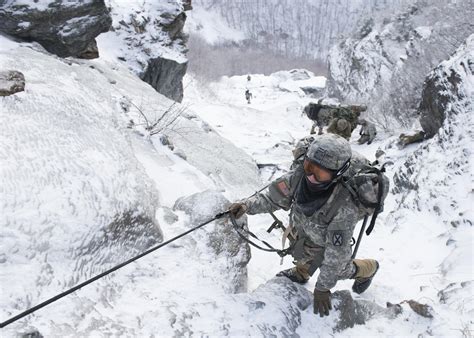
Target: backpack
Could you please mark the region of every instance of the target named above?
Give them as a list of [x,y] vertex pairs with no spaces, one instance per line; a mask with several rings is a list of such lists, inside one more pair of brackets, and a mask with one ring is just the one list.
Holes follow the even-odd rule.
[[[370,163],[370,161],[354,150],[351,160],[351,165],[347,171],[342,175],[341,183],[352,196],[358,207],[361,215],[367,216],[372,215],[372,220],[366,232],[367,236],[371,233],[374,227],[377,215],[383,211],[384,202],[389,190],[389,179],[384,173],[385,170],[383,164],[380,168]],[[290,169],[294,170],[303,166],[304,156],[309,146],[315,139],[313,136],[308,136],[299,140],[293,150],[294,159]]]
[[318,118],[318,114],[319,112],[322,107],[320,104],[316,103],[309,103],[306,107],[305,105],[304,111],[307,116],[310,120],[316,121]]

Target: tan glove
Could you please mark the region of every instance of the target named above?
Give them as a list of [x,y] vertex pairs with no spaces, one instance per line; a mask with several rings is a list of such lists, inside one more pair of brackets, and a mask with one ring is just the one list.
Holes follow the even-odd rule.
[[327,316],[329,315],[329,310],[332,310],[331,299],[331,293],[329,290],[325,291],[321,291],[315,288],[314,293],[314,304],[313,311],[314,309],[314,314],[320,314],[320,317]]
[[232,203],[229,207],[229,212],[237,219],[244,215],[248,209],[248,208],[245,204],[240,202],[235,202],[237,203]]

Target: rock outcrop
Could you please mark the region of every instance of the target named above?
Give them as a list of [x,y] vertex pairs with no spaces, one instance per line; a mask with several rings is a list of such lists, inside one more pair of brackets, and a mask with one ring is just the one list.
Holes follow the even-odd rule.
[[448,61],[442,63],[429,74],[424,84],[421,103],[419,107],[420,123],[427,137],[432,137],[436,134],[443,124],[447,115],[455,114],[459,114],[461,110],[465,110],[470,103],[472,107],[473,98],[469,82],[472,86],[472,79],[474,72],[474,35],[471,35],[466,44],[458,54]]
[[8,96],[14,94],[18,92],[24,91],[25,85],[25,78],[22,72],[16,71],[0,71],[0,96]]
[[34,1],[30,3],[12,0],[0,2],[0,31],[21,39],[38,42],[48,51],[62,57],[72,56],[82,58],[91,58],[98,57],[98,52],[95,37],[104,32],[108,31],[111,26],[112,20],[103,0],[79,1],[74,2],[61,0]]
[[[472,208],[472,154],[474,135],[474,122],[472,118],[474,110],[474,35],[471,35],[467,40],[448,60],[444,61],[431,72],[426,83],[421,108],[423,128],[433,137],[427,140],[414,151],[399,167],[394,169],[394,190],[397,208],[389,216],[387,222],[397,218],[399,224],[403,224],[405,219],[411,231],[425,232],[427,241],[433,242],[431,250],[443,251],[447,254],[432,262],[433,270],[443,277],[435,288],[442,291],[438,293],[440,304],[447,303],[461,316],[472,316],[474,309],[473,302],[465,302],[467,294],[472,293],[473,284],[465,273],[471,266],[472,248],[472,228],[474,216]],[[410,304],[413,309],[429,317],[430,311],[422,306]],[[436,218],[438,225],[430,221],[430,217]],[[395,231],[408,231],[400,226]],[[424,248],[426,253],[430,253],[429,248]]]
[[173,100],[181,102],[183,98],[183,85],[182,81],[187,69],[187,62],[180,63],[174,60],[159,57],[148,60],[148,65],[145,71],[141,76],[144,81],[148,83],[160,93]]
[[[215,265],[216,269],[223,269],[222,274],[228,276],[228,291],[234,293],[245,292],[247,288],[247,270],[246,266],[250,259],[250,249],[248,243],[243,240],[236,232],[227,218],[217,219],[213,228],[205,229],[207,235],[201,238],[212,251],[216,262],[219,258],[228,261],[223,265]],[[189,215],[191,226],[196,226],[212,218],[226,208],[230,203],[221,193],[210,191],[205,191],[190,196],[178,199],[175,204],[174,209],[183,211]],[[247,227],[246,220],[241,220],[238,222],[244,222],[243,226]],[[231,270],[227,267],[233,267]]]
[[402,126],[406,127],[411,126],[413,121],[417,116],[417,110],[426,75],[437,65],[451,54],[471,32],[468,19],[464,20],[460,18],[470,18],[474,13],[471,5],[466,2],[448,2],[437,0],[427,3],[419,2],[389,19],[367,20],[355,34],[331,49],[328,60],[329,69],[328,84],[328,93],[344,101],[368,104],[367,115],[384,127]]
[[114,52],[120,60],[125,61],[131,70],[143,80],[151,85],[155,90],[173,100],[181,102],[183,95],[182,79],[187,69],[187,61],[185,56],[187,37],[183,30],[186,18],[185,10],[190,9],[190,2],[186,0],[183,4],[179,1],[169,0],[153,3],[141,3],[137,1],[124,4],[120,4],[114,0],[108,0],[113,20],[113,30],[100,38],[103,42],[109,39],[122,41],[112,46],[105,42],[108,48],[117,48],[118,50]]

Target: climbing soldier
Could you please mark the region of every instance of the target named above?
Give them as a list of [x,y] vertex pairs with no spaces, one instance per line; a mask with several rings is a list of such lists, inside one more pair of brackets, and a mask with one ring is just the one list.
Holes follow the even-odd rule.
[[314,134],[316,133],[315,129],[318,128],[318,135],[323,135],[323,127],[327,125],[329,121],[331,114],[331,107],[322,103],[322,99],[319,99],[317,103],[310,103],[304,107],[303,111],[309,119],[313,121],[312,128],[311,126],[310,134]]
[[374,139],[376,135],[376,129],[375,125],[371,123],[364,119],[359,119],[358,123],[362,126],[359,133],[360,137],[358,141],[356,141],[360,144],[365,144],[363,143],[371,144]]
[[[291,253],[294,259],[295,267],[279,272],[277,276],[287,277],[294,282],[304,284],[319,268],[319,273],[314,292],[314,313],[327,316],[331,307],[331,290],[336,284],[338,280],[350,278],[355,279],[351,290],[360,294],[368,288],[379,267],[378,261],[371,259],[352,259],[351,240],[356,223],[363,217],[365,208],[360,204],[359,198],[353,195],[354,189],[350,190],[346,179],[356,172],[350,161],[361,163],[367,160],[358,155],[352,153],[349,143],[341,137],[333,134],[327,134],[316,137],[308,147],[302,163],[280,178],[272,182],[265,193],[259,193],[241,201],[231,204],[229,210],[237,219],[246,213],[250,215],[261,213],[272,212],[278,209],[290,210],[290,229],[296,231]],[[371,193],[377,195],[380,202],[380,195],[365,185],[362,194]],[[382,190],[385,196],[388,189],[388,183]],[[373,177],[367,181],[371,187]]]

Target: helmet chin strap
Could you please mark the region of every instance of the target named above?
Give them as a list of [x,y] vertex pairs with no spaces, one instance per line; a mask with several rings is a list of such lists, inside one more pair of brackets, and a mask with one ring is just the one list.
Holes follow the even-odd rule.
[[340,169],[336,172],[335,176],[336,177],[332,180],[335,181],[341,177],[348,169],[350,166],[350,164],[351,158],[349,158]]

